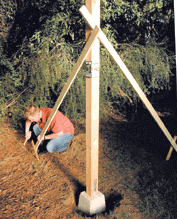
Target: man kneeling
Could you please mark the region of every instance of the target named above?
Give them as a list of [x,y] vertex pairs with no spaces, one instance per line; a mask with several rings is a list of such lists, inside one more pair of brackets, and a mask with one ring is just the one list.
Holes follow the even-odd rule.
[[25,131],[25,137],[27,140],[31,138],[31,134],[30,129],[31,123],[34,122],[36,123],[33,127],[34,134],[36,135],[38,141],[39,141],[48,140],[47,146],[46,147],[47,151],[53,153],[58,152],[62,152],[67,149],[68,142],[73,138],[74,134],[74,127],[70,120],[59,111],[56,113],[43,139],[40,139],[40,134],[45,125],[45,124],[51,113],[52,109],[50,108],[38,108],[37,106],[31,105],[25,108],[24,117],[26,118]]

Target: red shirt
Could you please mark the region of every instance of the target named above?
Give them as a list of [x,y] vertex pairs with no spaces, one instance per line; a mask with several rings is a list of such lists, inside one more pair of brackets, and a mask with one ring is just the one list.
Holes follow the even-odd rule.
[[[70,120],[59,111],[57,109],[57,111],[47,131],[51,131],[56,134],[62,131],[66,134],[73,134],[74,132],[74,127]],[[52,109],[50,108],[40,108],[40,109],[42,113],[42,122],[39,122],[37,123],[41,129],[43,129],[46,122],[52,111]]]

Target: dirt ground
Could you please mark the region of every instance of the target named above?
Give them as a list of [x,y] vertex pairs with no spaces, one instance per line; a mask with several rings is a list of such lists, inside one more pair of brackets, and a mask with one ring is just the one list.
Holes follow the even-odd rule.
[[[61,218],[91,218],[78,210],[78,206],[79,194],[85,190],[86,178],[86,169],[85,164],[86,146],[85,123],[82,121],[76,128],[74,137],[67,153],[63,154],[39,154],[39,162],[36,158],[30,141],[24,146],[24,134],[12,128],[9,118],[0,125],[0,218],[20,218],[41,219],[50,218],[54,219]],[[117,145],[121,144],[132,145],[131,139],[124,138],[124,134],[128,123],[125,117],[121,114],[116,116],[109,114],[109,120],[101,123],[100,128],[99,153],[99,191],[105,195],[106,203],[106,212],[92,217],[93,218],[121,218],[143,219],[147,217],[138,210],[137,203],[140,201],[137,193],[127,188],[127,185],[131,186],[132,182],[136,185],[136,179],[134,175],[139,167],[137,164],[134,168],[134,170],[125,168],[123,162],[116,163],[117,152],[115,148],[110,146],[110,134],[113,142],[116,138]],[[117,140],[121,136],[121,141]]]

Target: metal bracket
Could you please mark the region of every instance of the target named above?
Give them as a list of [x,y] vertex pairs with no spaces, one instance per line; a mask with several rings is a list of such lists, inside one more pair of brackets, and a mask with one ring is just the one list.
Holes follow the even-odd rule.
[[100,76],[99,69],[99,67],[100,63],[94,63],[91,61],[86,61],[87,70],[86,77],[96,77]]

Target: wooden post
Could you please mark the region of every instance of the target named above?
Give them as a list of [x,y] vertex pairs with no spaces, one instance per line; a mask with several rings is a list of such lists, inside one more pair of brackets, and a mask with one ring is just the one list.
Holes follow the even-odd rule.
[[[98,163],[99,127],[99,79],[100,57],[100,43],[97,37],[91,49],[86,58],[86,63],[88,67],[86,77],[86,193],[85,191],[80,194],[79,201],[78,209],[86,213],[91,215],[103,212],[106,210],[105,198],[102,193],[98,191]],[[90,12],[93,16],[95,22],[98,27],[100,26],[100,0],[86,0],[86,6]],[[86,41],[93,30],[87,25],[86,25]],[[97,35],[99,36],[100,31]]]
[[[95,197],[98,193],[98,148],[99,140],[98,142],[99,136],[99,74],[100,52],[100,43],[98,39],[94,43],[88,55],[87,54],[86,62],[88,69],[86,76],[86,193],[91,197]],[[100,0],[86,0],[86,6],[88,10],[92,15],[95,21],[96,25],[100,26]],[[93,30],[86,24],[86,41]]]

